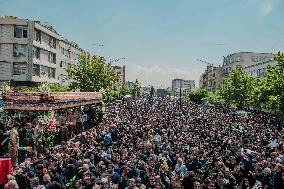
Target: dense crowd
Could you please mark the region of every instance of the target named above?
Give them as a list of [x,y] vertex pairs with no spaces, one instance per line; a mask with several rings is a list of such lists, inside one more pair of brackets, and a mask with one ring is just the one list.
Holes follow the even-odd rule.
[[71,188],[82,189],[108,188],[129,189],[152,189],[156,188],[173,189],[252,189],[284,189],[284,157],[283,128],[276,123],[276,118],[269,114],[259,113],[250,113],[246,115],[239,116],[235,113],[216,107],[195,104],[191,102],[184,102],[180,108],[178,101],[166,98],[153,100],[128,98],[108,106],[105,120],[97,126],[87,131],[77,135],[68,141],[56,146],[46,153],[41,155],[37,158],[28,159],[17,167],[13,175],[9,175],[9,181],[5,188],[36,189]]

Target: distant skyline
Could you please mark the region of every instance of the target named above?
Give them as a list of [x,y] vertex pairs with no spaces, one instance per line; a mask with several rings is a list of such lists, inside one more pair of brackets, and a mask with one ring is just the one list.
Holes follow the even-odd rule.
[[[223,56],[237,52],[261,52],[276,53],[284,50],[284,0],[202,0],[198,1],[186,0],[84,0],[77,1],[73,0],[51,0],[47,1],[39,0],[0,0],[0,16],[6,15],[33,20],[38,20],[53,26],[60,35],[76,42],[82,48],[90,52],[106,57],[108,61],[124,57],[127,59],[116,63],[119,65],[126,65],[126,80],[134,81],[137,77],[145,85],[152,85],[165,88],[171,86],[171,80],[175,78],[194,79],[198,85],[199,77],[207,65],[197,61],[198,58],[211,63],[217,66],[222,64]],[[96,45],[103,44],[103,46]]]

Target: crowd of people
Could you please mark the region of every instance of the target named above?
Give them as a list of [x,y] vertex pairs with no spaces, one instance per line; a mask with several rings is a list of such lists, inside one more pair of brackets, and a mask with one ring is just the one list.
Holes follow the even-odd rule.
[[113,103],[107,107],[107,113],[104,121],[95,127],[75,136],[69,140],[58,145],[43,154],[39,154],[37,158],[27,159],[15,169],[14,173],[8,176],[9,182],[5,185],[6,189],[14,188],[25,189],[59,189],[63,188],[86,189],[107,188],[130,189],[182,189],[284,189],[284,145],[283,141],[284,131],[273,115],[262,113],[250,113],[239,117],[237,114],[221,108],[196,104],[192,102],[183,102],[181,106],[177,100],[166,98],[156,98],[151,101],[145,98],[129,98]]

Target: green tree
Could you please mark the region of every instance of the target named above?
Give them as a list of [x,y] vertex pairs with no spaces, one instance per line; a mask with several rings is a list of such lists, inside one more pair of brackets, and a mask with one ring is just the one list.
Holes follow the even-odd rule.
[[70,88],[75,90],[79,90],[83,92],[95,92],[102,91],[104,95],[105,99],[112,99],[112,95],[116,96],[118,92],[117,93],[119,79],[117,74],[112,68],[106,61],[104,57],[95,55],[91,56],[87,53],[82,53],[79,57],[77,65],[70,65],[66,70],[68,75],[68,79],[71,81]]
[[203,99],[208,95],[208,91],[204,89],[198,89],[196,90],[195,90],[188,94],[188,96],[189,100],[199,104],[203,103]]
[[42,92],[46,90],[50,91],[51,92],[66,92],[70,91],[69,87],[67,86],[63,86],[63,87],[56,84],[50,84],[44,83],[40,85],[39,86],[30,88],[28,87],[24,87],[19,90],[21,92]]
[[225,100],[224,102],[224,100],[219,93],[218,89],[216,92],[211,92],[211,91],[207,93],[206,97],[201,100],[204,102],[218,106],[220,106],[224,105]]
[[273,59],[279,63],[275,66],[268,66],[267,68],[267,72],[266,76],[260,79],[258,85],[255,95],[255,102],[260,108],[264,108],[273,110],[277,113],[283,117],[284,113],[284,92],[283,94],[284,88],[284,54],[282,53],[278,53],[278,55]]
[[130,94],[131,94],[131,92],[129,88],[127,88],[127,87],[124,83],[121,87],[120,85],[120,95],[123,96]]
[[256,80],[245,72],[242,66],[237,66],[235,70],[233,70],[231,75],[228,77],[224,79],[224,81],[219,90],[220,96],[224,99],[226,104],[227,104],[231,107],[235,107],[238,109],[242,109],[251,105],[253,101],[253,97],[256,84]]
[[132,96],[139,97],[141,96],[141,84],[138,80],[137,78],[134,83],[132,89],[131,87],[131,92]]

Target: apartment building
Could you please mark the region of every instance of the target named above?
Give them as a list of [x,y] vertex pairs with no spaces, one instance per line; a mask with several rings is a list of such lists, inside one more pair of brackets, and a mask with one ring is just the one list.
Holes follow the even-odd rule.
[[112,67],[117,74],[118,74],[119,78],[119,83],[120,85],[125,84],[126,80],[125,82],[125,66],[112,66]]
[[172,91],[176,91],[180,89],[180,88],[185,89],[190,89],[190,91],[194,90],[195,86],[195,80],[191,80],[177,79],[173,79],[172,82]]
[[17,86],[33,86],[43,82],[61,84],[65,81],[66,72],[64,68],[69,64],[76,64],[77,56],[83,51],[78,46],[66,40],[61,36],[50,26],[45,25],[37,21],[32,21],[25,19],[20,19],[13,17],[2,17],[0,20],[0,81],[11,81],[12,85]]
[[225,57],[224,56],[223,65],[223,76],[229,76],[234,69],[235,69],[237,65],[241,65],[247,73],[248,73],[254,77],[261,77],[265,75],[267,66],[269,65],[273,66],[277,64],[277,62],[273,60],[274,54],[270,53],[264,53],[244,52],[241,52],[237,53],[231,54]]
[[199,88],[208,90],[209,91],[216,91],[218,87],[222,84],[223,77],[222,76],[223,68],[219,66],[220,67],[213,66],[209,65],[211,66],[207,66],[206,70],[202,74],[200,77],[199,86]]

